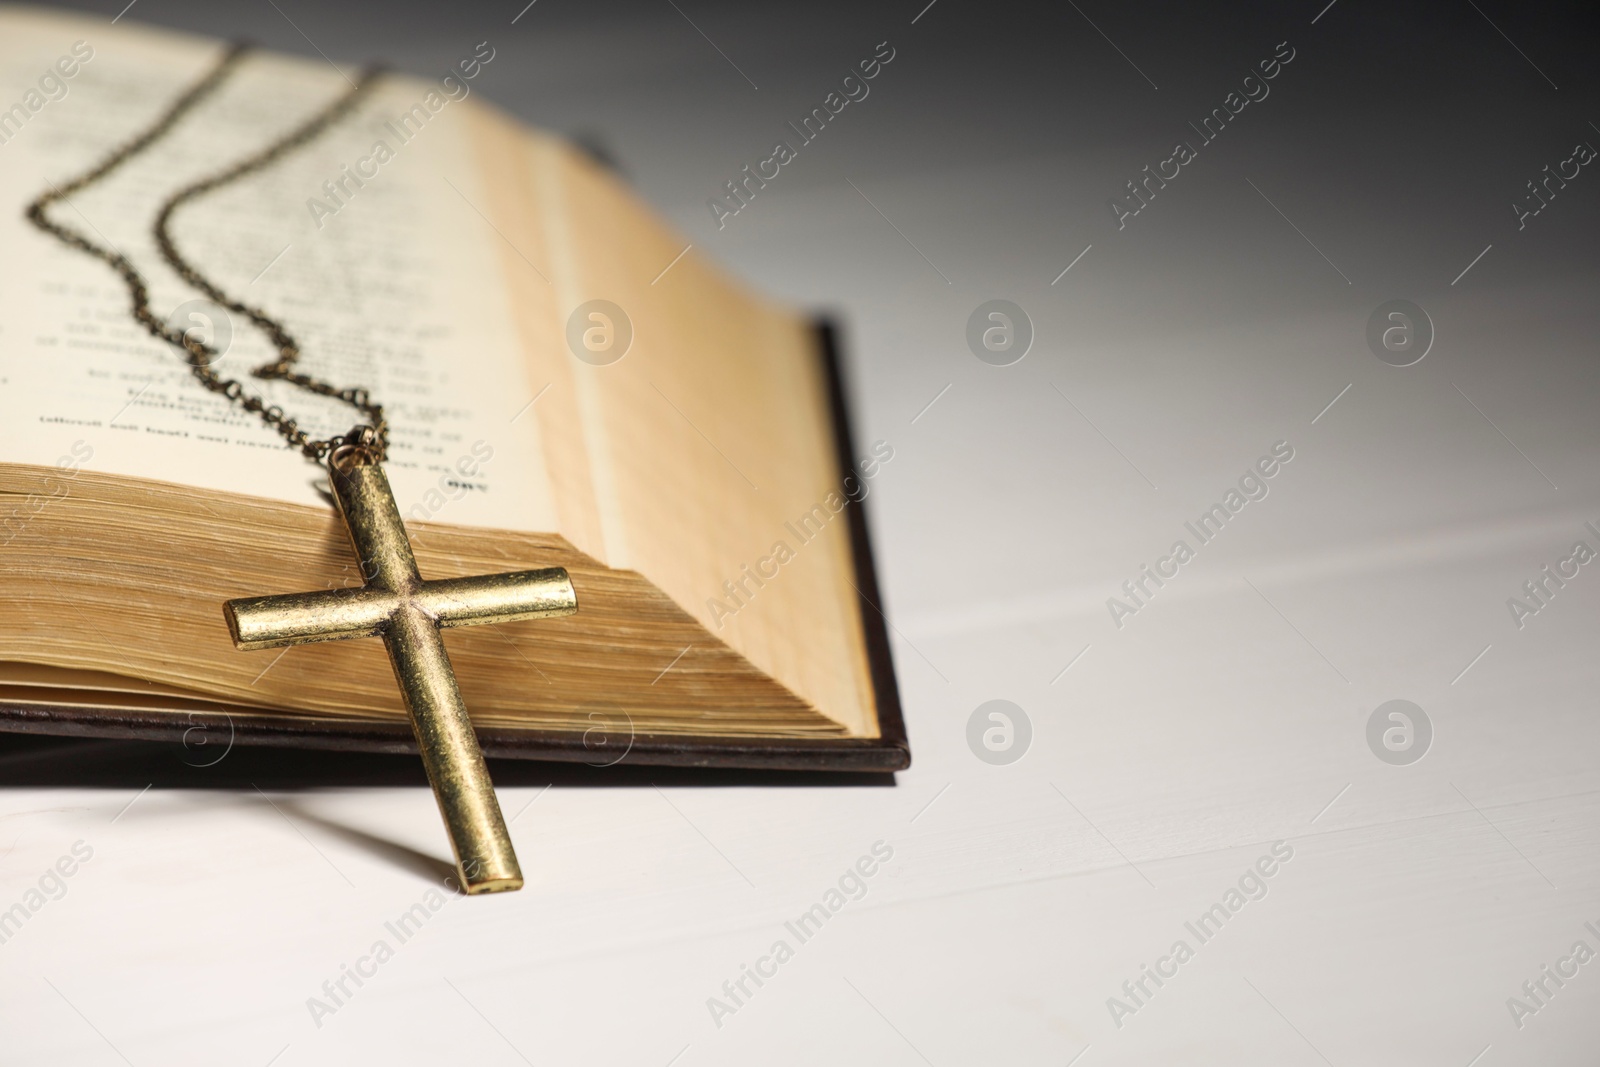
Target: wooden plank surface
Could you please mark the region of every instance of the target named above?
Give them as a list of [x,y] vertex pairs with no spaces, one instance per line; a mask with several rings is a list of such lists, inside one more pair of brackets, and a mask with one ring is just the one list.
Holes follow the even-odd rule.
[[[842,313],[864,437],[890,440],[897,454],[868,497],[915,765],[892,785],[508,769],[500,788],[529,888],[426,909],[446,852],[419,769],[391,759],[234,752],[207,769],[212,753],[2,740],[0,909],[11,906],[81,839],[94,853],[0,950],[0,1014],[13,1063],[397,1062],[712,1064],[1586,1064],[1600,1028],[1593,960],[1517,1020],[1506,1003],[1584,942],[1598,951],[1596,640],[1600,582],[1586,565],[1519,628],[1506,603],[1581,540],[1597,545],[1594,200],[1585,171],[1520,230],[1507,204],[1594,132],[1574,104],[1592,90],[1570,13],[1362,8],[1005,11],[943,2],[924,10],[631,9],[604,18],[537,4],[510,27],[513,9],[321,14],[300,23],[333,56],[382,50],[424,71],[449,61],[447,42],[490,36],[505,52],[479,90],[546,126],[602,131],[631,176],[710,255],[777,296]],[[719,231],[704,203],[887,37],[897,51],[871,89]],[[1297,53],[1259,100],[1120,231],[1105,205],[1287,39]],[[1295,455],[1119,629],[1106,605],[1281,440]],[[1021,363],[990,367],[966,348],[967,316],[994,297],[1024,307],[1037,336]],[[1425,307],[1438,338],[1415,367],[1381,363],[1365,342],[1368,316],[1392,298]],[[983,762],[968,744],[968,720],[989,700],[1011,700],[1032,722],[1027,754],[1007,766]],[[1374,754],[1367,720],[1397,698],[1424,709],[1434,732],[1425,757],[1401,767]],[[280,17],[171,7],[149,15],[306,49]],[[728,1015],[707,1007],[782,940],[794,951]],[[318,1020],[306,1003],[358,962],[375,973]],[[1135,1004],[1125,991],[1182,939],[1193,954]],[[1241,903],[1204,942],[1187,930],[1233,889]],[[841,906],[804,942],[788,928],[832,892]],[[385,926],[421,902],[426,915],[403,942]],[[381,938],[393,957],[362,963]]]

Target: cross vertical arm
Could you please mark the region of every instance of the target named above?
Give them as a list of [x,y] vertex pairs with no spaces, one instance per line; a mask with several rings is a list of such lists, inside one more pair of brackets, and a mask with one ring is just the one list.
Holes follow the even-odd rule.
[[383,468],[375,463],[362,463],[346,466],[330,461],[330,481],[367,584],[407,593],[421,581],[404,526]]
[[479,744],[434,620],[413,604],[397,610],[384,632],[384,639],[418,741],[419,749],[454,850],[462,886],[471,894],[520,889],[523,879]]
[[236,647],[252,649],[352,637],[382,636],[455,854],[462,888],[469,894],[519,889],[524,882],[475,732],[460,693],[439,628],[567,615],[579,609],[567,571],[556,568],[429,582],[422,581],[384,471],[375,459],[358,446],[345,446],[330,456],[330,480],[366,583],[365,587],[232,600],[223,607]]

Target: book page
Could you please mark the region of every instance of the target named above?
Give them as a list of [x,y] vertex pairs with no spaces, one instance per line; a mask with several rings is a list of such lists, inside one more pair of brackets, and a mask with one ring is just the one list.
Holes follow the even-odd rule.
[[[406,518],[558,536],[590,560],[643,580],[608,617],[621,575],[593,573],[579,626],[593,639],[568,660],[625,689],[624,657],[641,662],[635,708],[665,706],[661,722],[745,714],[774,725],[799,704],[856,736],[876,736],[875,700],[845,507],[857,506],[889,445],[839,462],[825,371],[811,323],[724,275],[618,180],[553,137],[528,131],[470,96],[469,86],[395,79],[305,149],[182,210],[173,227],[176,243],[225,289],[279,317],[302,342],[304,370],[338,385],[363,385],[388,406],[393,427],[391,478]],[[82,173],[152,122],[219,57],[219,45],[170,33],[11,11],[0,18],[0,241],[19,252],[0,266],[0,463],[79,462],[94,471],[315,506],[316,530],[328,530],[319,472],[256,419],[198,385],[181,356],[130,320],[125,286],[108,266],[37,231],[21,215],[38,191]],[[196,296],[162,261],[149,230],[163,197],[273,143],[351,87],[332,63],[255,55],[146,155],[52,210],[53,217],[126,254],[149,278],[154,310],[165,317],[189,306]],[[350,410],[247,373],[277,354],[236,314],[220,370],[296,416],[318,437],[348,429]],[[740,695],[713,685],[728,653],[777,684],[783,694]],[[589,347],[583,309],[599,302],[613,307],[617,352]],[[7,131],[5,101],[23,99],[48,74],[52,91]],[[268,531],[258,522],[239,527],[240,549],[259,572]],[[170,610],[212,620],[214,599],[240,595],[219,585]],[[292,520],[275,516],[274,565],[290,553]],[[507,648],[503,638],[463,635],[451,652]],[[162,549],[184,559],[206,551],[176,531]],[[509,696],[508,711],[558,697],[554,688]],[[75,48],[85,52],[71,78],[49,74]],[[262,685],[295,701],[290,669]],[[466,45],[462,54],[492,65],[492,46]],[[172,496],[140,486],[150,511]],[[15,656],[61,662],[57,647]],[[142,528],[123,499],[124,533]],[[682,691],[656,685],[669,665]]]
[[[391,425],[390,479],[407,518],[535,531],[557,525],[539,443],[537,392],[518,344],[493,223],[476,207],[485,201],[467,135],[472,86],[387,77],[357,110],[301,150],[180,210],[172,227],[177,245],[221,289],[281,320],[301,346],[300,370],[339,386],[365,386],[386,408]],[[38,230],[24,218],[25,206],[45,189],[80,175],[148,126],[221,55],[214,42],[92,20],[10,9],[0,12],[0,271],[0,462],[82,465],[91,469],[322,507],[323,473],[253,415],[200,386],[176,349],[153,337],[131,317],[128,289],[112,268]],[[162,260],[151,232],[158,205],[175,190],[261,149],[347,92],[356,68],[255,53],[166,137],[96,185],[52,206],[51,218],[128,257],[148,281],[152,310],[226,349],[214,367],[299,420],[315,438],[345,432],[360,418],[353,408],[248,373],[277,354],[254,324],[200,299]]]

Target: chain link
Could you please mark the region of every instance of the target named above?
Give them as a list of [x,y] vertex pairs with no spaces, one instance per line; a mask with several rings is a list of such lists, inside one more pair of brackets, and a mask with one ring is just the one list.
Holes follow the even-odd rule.
[[255,414],[309,459],[321,463],[333,450],[350,445],[365,450],[375,462],[385,458],[389,429],[382,405],[372,401],[366,388],[342,388],[294,369],[301,353],[298,343],[282,324],[262,310],[226,294],[182,255],[170,233],[171,220],[179,208],[208,193],[262,169],[313,140],[356,107],[370,91],[382,73],[376,66],[363,71],[349,90],[310,119],[264,149],[211,176],[183,187],[160,205],[153,231],[162,256],[183,280],[222,307],[246,317],[269,337],[279,358],[250,371],[259,380],[283,380],[306,391],[341,401],[359,410],[366,419],[345,434],[314,440],[293,419],[258,395],[246,393],[244,383],[218,374],[210,364],[222,354],[184,329],[174,329],[151,311],[147,281],[121,252],[101,246],[47,216],[48,207],[101,180],[166,135],[193,108],[217,90],[250,51],[250,45],[232,44],[211,70],[176,99],[149,128],[121,146],[90,171],[39,196],[25,211],[32,224],[58,239],[105,262],[122,277],[130,293],[133,317],[153,336],[181,350],[196,379],[209,390]]

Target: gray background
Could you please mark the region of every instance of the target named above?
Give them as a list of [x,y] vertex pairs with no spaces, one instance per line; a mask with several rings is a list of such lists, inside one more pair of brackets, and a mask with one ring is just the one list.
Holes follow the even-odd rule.
[[[26,845],[2,866],[16,893],[82,824],[98,853],[29,945],[0,947],[0,1015],[15,1062],[427,1062],[445,1055],[488,1063],[1081,1063],[1579,1064],[1593,1062],[1600,964],[1588,964],[1519,1028],[1506,1003],[1580,939],[1600,951],[1594,720],[1600,579],[1587,567],[1519,630],[1505,603],[1600,521],[1596,497],[1594,240],[1599,178],[1587,167],[1519,232],[1510,204],[1581,141],[1600,145],[1591,18],[1582,6],[1432,3],[1014,8],[946,0],[891,5],[533,4],[443,5],[178,4],[141,0],[123,17],[432,75],[485,39],[500,53],[475,90],[528,121],[597,142],[701,253],[786,301],[836,315],[843,325],[858,439],[896,447],[868,499],[916,764],[893,787],[497,770],[532,884],[513,898],[451,905],[336,1017],[314,1028],[303,1001],[438,879],[436,819],[409,765],[237,752],[207,772],[138,747],[4,741],[15,787],[0,799]],[[886,38],[898,53],[873,86],[720,232],[705,203]],[[879,838],[896,852],[868,889],[720,1028],[705,1005]],[[1139,614],[1117,629],[1105,603],[1281,439],[1296,456]],[[1283,40],[1297,51],[1270,88],[1120,232],[1105,201],[1159,159]],[[1253,900],[1120,1027],[1107,1006],[1279,839],[1295,851]],[[1438,336],[1422,363],[1394,369],[1366,348],[1367,315],[1401,297],[1427,309]],[[1026,359],[988,366],[966,349],[967,315],[996,297],[1022,306],[1036,331]],[[1434,735],[1424,759],[1397,767],[1368,750],[1368,716],[1395,698],[1424,708]],[[968,721],[979,704],[1003,698],[1025,709],[1033,737],[1024,758],[994,766],[968,749]]]

